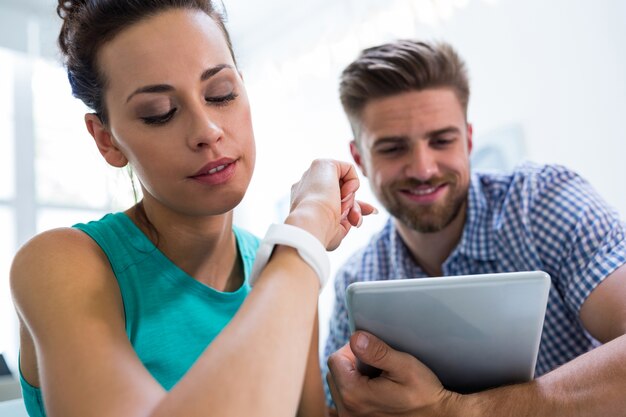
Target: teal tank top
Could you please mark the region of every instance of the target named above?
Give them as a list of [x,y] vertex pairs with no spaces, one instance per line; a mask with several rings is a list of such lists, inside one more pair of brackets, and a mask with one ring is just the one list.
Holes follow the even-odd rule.
[[[103,250],[110,262],[121,292],[125,313],[126,333],[140,360],[156,380],[167,390],[171,389],[184,375],[204,350],[228,323],[238,310],[250,290],[249,276],[259,243],[258,238],[240,228],[233,227],[239,253],[243,262],[244,284],[235,292],[219,292],[199,282],[180,269],[163,254],[124,213],[107,214],[101,220],[73,226],[88,234]],[[41,390],[29,384],[19,372],[25,405],[30,417],[46,417]]]

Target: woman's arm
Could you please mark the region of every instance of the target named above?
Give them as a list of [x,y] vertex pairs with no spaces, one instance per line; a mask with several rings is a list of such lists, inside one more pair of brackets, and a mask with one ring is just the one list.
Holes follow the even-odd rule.
[[294,249],[279,247],[251,293],[231,322],[204,352],[183,379],[167,394],[139,361],[125,333],[119,290],[114,289],[116,280],[103,262],[93,262],[95,250],[87,251],[82,247],[93,245],[86,236],[78,236],[79,231],[63,230],[44,235],[27,245],[15,260],[12,276],[14,293],[20,316],[31,334],[36,347],[38,372],[48,416],[200,416],[209,413],[222,416],[259,415],[276,415],[293,416],[297,408],[313,326],[319,282],[312,270],[304,265]]
[[[96,416],[243,416],[293,416],[296,412],[302,388],[315,317],[319,283],[318,277],[293,248],[278,245],[250,294],[230,323],[216,338],[177,385],[169,392],[164,391],[139,361],[125,333],[121,299],[107,259],[89,238],[76,230],[56,230],[33,239],[16,255],[11,274],[11,285],[18,313],[35,345],[39,377],[49,417]],[[316,161],[292,191],[292,210],[286,222],[309,231],[328,248],[335,248],[351,227],[361,222],[360,208],[353,197],[359,182],[352,166],[328,161]],[[371,207],[364,205],[364,213],[371,212]]]
[[322,378],[319,359],[319,334],[318,315],[316,314],[313,333],[309,350],[303,389],[297,416],[300,417],[327,417],[325,398],[322,382]]

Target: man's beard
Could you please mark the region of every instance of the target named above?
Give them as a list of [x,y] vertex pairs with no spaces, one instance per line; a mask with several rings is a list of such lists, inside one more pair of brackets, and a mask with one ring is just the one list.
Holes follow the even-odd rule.
[[[423,182],[414,179],[410,179],[392,183],[383,188],[380,198],[381,202],[389,213],[409,228],[421,233],[432,233],[440,231],[446,227],[460,214],[468,195],[468,187],[461,189],[453,176],[445,176],[444,177]],[[412,189],[418,186],[436,186],[446,183],[448,190],[444,200],[436,203],[427,205],[411,204],[401,200],[398,195],[400,189]]]

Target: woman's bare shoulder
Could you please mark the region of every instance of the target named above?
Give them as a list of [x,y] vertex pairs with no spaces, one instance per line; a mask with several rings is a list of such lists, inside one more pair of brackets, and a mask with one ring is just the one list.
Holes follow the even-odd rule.
[[[86,351],[93,351],[95,345],[100,349],[109,349],[113,346],[123,346],[128,349],[128,340],[124,331],[124,317],[121,296],[110,263],[101,249],[88,235],[78,229],[65,228],[51,230],[38,235],[23,245],[14,258],[10,276],[13,299],[20,319],[21,335],[21,356],[20,360],[22,372],[27,381],[39,387],[47,372],[51,375],[61,375],[60,381],[65,379],[66,366],[57,374],[58,369],[51,368],[49,364],[54,362],[69,363]],[[92,363],[83,362],[83,367],[92,366]],[[39,356],[41,352],[45,352],[45,356]],[[44,363],[47,357],[48,365]]]
[[112,273],[108,260],[101,249],[90,237],[80,230],[69,228],[60,228],[44,232],[34,237],[23,245],[15,256],[12,264],[10,276],[11,287],[16,307],[28,309],[29,305],[41,306],[46,304],[46,299],[54,298],[58,301],[71,301],[72,297],[102,287],[103,283],[110,280]]
[[97,246],[87,234],[78,229],[69,227],[62,227],[45,231],[36,235],[26,242],[20,249],[17,254],[24,252],[27,253],[41,249],[50,249],[46,246],[58,246],[60,250],[66,245],[74,245],[78,244],[82,246],[90,242]]
[[52,270],[78,267],[84,264],[95,266],[103,260],[104,254],[96,243],[86,234],[78,229],[70,228],[60,228],[47,231],[37,235],[29,240],[19,249],[14,258],[11,272],[26,277],[22,279],[39,279],[38,277],[26,278],[34,273]]

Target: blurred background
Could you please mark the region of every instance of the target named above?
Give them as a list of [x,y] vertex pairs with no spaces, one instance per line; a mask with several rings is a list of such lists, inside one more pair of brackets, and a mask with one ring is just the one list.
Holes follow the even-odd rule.
[[[289,189],[316,156],[351,160],[348,146],[351,134],[337,98],[338,74],[363,48],[398,38],[416,38],[449,41],[468,63],[472,89],[469,112],[475,135],[473,169],[506,170],[525,160],[563,164],[581,173],[626,220],[625,156],[626,84],[626,2],[620,0],[351,0],[223,0],[234,45],[251,101],[258,151],[257,167],[247,196],[236,210],[236,223],[262,237],[270,223],[282,220],[287,213]],[[17,249],[34,234],[51,228],[99,218],[106,212],[122,210],[133,204],[132,186],[126,171],[108,167],[98,153],[83,125],[84,106],[72,97],[55,45],[60,23],[52,0],[0,0],[0,350],[15,375],[18,349],[17,327],[8,287],[10,262]],[[333,272],[385,222],[387,216],[383,213],[368,219],[331,256]],[[320,344],[325,342],[334,294],[330,284],[320,296]],[[365,180],[360,199],[374,201]]]

